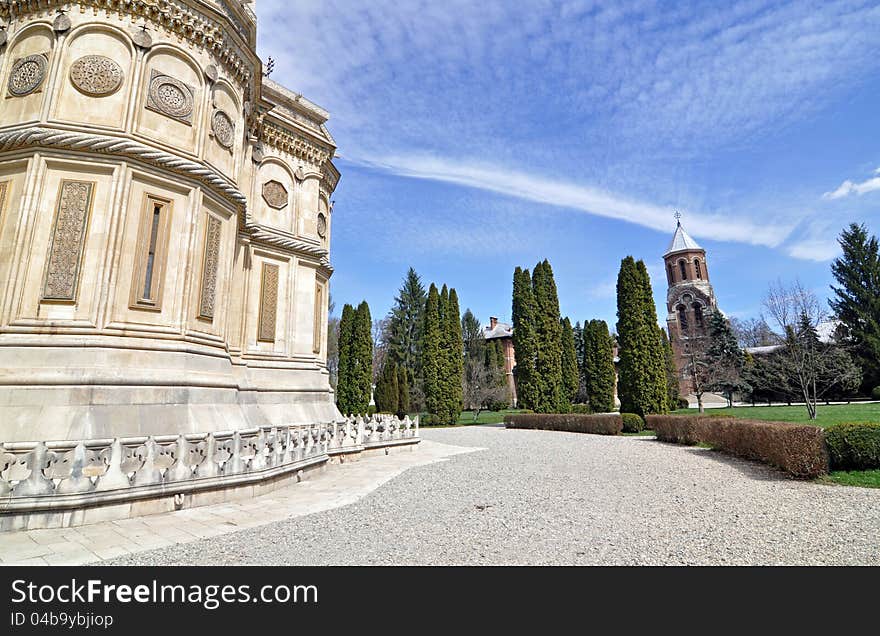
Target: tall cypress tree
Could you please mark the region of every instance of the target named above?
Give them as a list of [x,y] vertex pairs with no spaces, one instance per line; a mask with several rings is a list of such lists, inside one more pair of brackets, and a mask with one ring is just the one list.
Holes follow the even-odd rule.
[[351,382],[352,390],[352,412],[364,414],[368,412],[372,388],[372,323],[369,306],[366,301],[362,301],[355,312],[354,316],[351,342],[352,354]]
[[562,320],[562,331],[561,335],[563,383],[565,391],[565,397],[569,402],[573,402],[577,396],[579,383],[579,372],[574,331],[568,316]]
[[514,271],[512,312],[513,330],[513,339],[515,354],[515,379],[518,404],[519,408],[534,409],[539,399],[539,393],[536,374],[537,337],[535,324],[537,310],[529,271],[518,267]]
[[338,377],[336,393],[337,406],[344,415],[348,415],[353,412],[352,403],[353,392],[352,387],[352,370],[353,366],[352,339],[355,311],[351,304],[346,304],[343,309],[339,329],[339,356]]
[[463,404],[463,391],[462,382],[464,369],[463,346],[463,337],[459,302],[456,290],[452,288],[449,293],[445,319],[445,338],[446,350],[448,358],[446,382],[447,390],[446,417],[447,423],[452,424],[457,422],[461,413]]
[[394,414],[398,412],[399,391],[398,378],[398,365],[388,356],[382,365],[382,370],[377,380],[374,392],[374,399],[377,412]]
[[613,359],[613,341],[605,321],[601,320],[592,320],[584,324],[584,370],[586,390],[591,410],[598,413],[610,412],[614,410],[614,397],[615,371]]
[[551,267],[548,261],[544,261],[535,266],[532,282],[536,307],[536,331],[537,353],[535,367],[538,380],[539,394],[538,402],[535,406],[536,412],[549,413],[567,412],[571,407],[565,395],[562,365],[562,330],[557,291]]
[[645,265],[642,261],[636,262],[630,255],[622,260],[617,283],[617,304],[618,318],[617,329],[620,353],[618,393],[622,412],[630,412],[642,415],[667,412],[667,393],[665,361],[657,328],[656,310]]
[[443,355],[441,348],[440,296],[436,286],[432,283],[429,289],[425,308],[422,350],[422,368],[426,410],[432,414],[438,413],[441,405],[442,395],[441,385],[442,381]]
[[868,235],[866,226],[853,223],[838,238],[843,254],[832,263],[832,273],[839,286],[831,286],[835,296],[828,302],[843,326],[842,332],[844,342],[850,346],[856,361],[863,371],[862,389],[867,392],[880,384],[880,248],[877,237]]
[[678,403],[681,398],[680,391],[679,373],[675,361],[674,351],[665,329],[660,328],[661,340],[665,356],[665,362],[667,381],[668,403],[670,410],[674,410],[678,408]]
[[649,274],[643,260],[638,260],[637,267],[642,288],[644,319],[645,328],[649,336],[648,341],[649,346],[648,355],[650,376],[649,380],[651,389],[647,413],[661,414],[669,412],[668,391],[666,368],[666,360],[659,329],[657,313]]

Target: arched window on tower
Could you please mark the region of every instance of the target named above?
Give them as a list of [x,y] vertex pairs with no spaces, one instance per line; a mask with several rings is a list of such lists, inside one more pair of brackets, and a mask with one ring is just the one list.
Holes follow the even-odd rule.
[[678,318],[680,332],[683,336],[687,331],[689,326],[688,322],[687,309],[684,304],[679,304],[677,307]]
[[702,305],[698,303],[693,303],[692,308],[693,306],[695,324],[697,328],[704,328],[704,318]]
[[667,268],[668,282],[670,285],[674,284],[674,272],[673,267],[671,263],[669,263]]
[[687,280],[688,278],[686,270],[686,263],[684,259],[682,259],[678,261],[678,262],[681,278],[683,280]]
[[703,277],[701,263],[699,259],[695,259],[694,262],[695,271],[697,279],[703,280],[702,279]]

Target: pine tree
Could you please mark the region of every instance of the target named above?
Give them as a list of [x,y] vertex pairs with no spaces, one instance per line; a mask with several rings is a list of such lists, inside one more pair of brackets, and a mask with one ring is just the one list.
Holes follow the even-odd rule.
[[338,377],[336,393],[337,406],[344,415],[350,415],[353,411],[353,403],[352,370],[353,366],[352,339],[355,310],[350,304],[346,304],[343,309],[339,327],[339,360]]
[[468,307],[462,317],[461,326],[465,357],[470,360],[479,359],[484,359],[487,354],[487,344],[483,336],[482,329],[480,322]]
[[364,414],[368,413],[372,386],[372,323],[369,306],[366,301],[362,301],[355,312],[354,316],[351,343],[352,360],[351,373],[352,401],[351,406],[352,412]]
[[[745,392],[750,388],[743,378],[743,372],[745,364],[745,355],[728,320],[717,308],[712,314],[709,323],[709,339],[710,343],[706,350],[706,361],[710,368],[708,390],[720,392],[727,398],[729,407],[733,405],[733,396],[735,392]],[[815,340],[818,342],[818,333]]]
[[398,365],[391,358],[386,358],[374,390],[374,399],[377,412],[394,414],[398,412],[399,391],[398,376]]
[[514,274],[513,287],[512,319],[513,323],[513,338],[515,354],[515,379],[519,408],[534,409],[539,399],[539,390],[535,365],[537,353],[536,317],[537,309],[529,271],[517,267]]
[[583,363],[587,396],[592,411],[598,413],[610,412],[614,410],[614,396],[615,374],[613,358],[613,341],[604,320],[592,320],[584,324],[584,352]]
[[677,409],[679,400],[681,399],[680,392],[679,373],[675,361],[674,351],[665,329],[660,328],[661,340],[665,355],[668,398],[668,402],[670,410]]
[[835,297],[829,300],[829,304],[842,324],[842,339],[850,348],[857,363],[861,367],[863,374],[862,390],[868,392],[880,383],[880,246],[875,236],[869,236],[865,226],[853,223],[843,232],[838,240],[844,253],[832,263],[832,272],[839,286],[832,286]]
[[410,408],[410,394],[408,380],[408,374],[406,368],[399,364],[397,368],[398,375],[397,381],[398,389],[397,415],[401,418],[405,417],[409,412]]
[[422,368],[425,398],[425,407],[429,414],[438,414],[441,405],[442,395],[441,382],[442,384],[443,356],[441,348],[440,296],[436,287],[432,282],[428,292],[424,317],[424,327],[422,335]]
[[414,388],[421,373],[421,346],[423,341],[424,315],[427,297],[426,291],[418,274],[410,267],[388,316],[386,340],[389,349],[389,353],[398,364],[407,370],[407,386]]
[[563,384],[565,391],[565,397],[570,402],[574,401],[578,393],[579,381],[579,373],[577,357],[577,352],[573,327],[568,317],[562,320],[562,343],[561,341],[562,353]]
[[622,260],[617,285],[618,319],[617,329],[620,348],[620,355],[618,394],[621,402],[621,411],[643,415],[655,413],[664,413],[668,411],[668,394],[665,357],[657,327],[657,316],[648,274],[643,261],[636,262],[630,255]]
[[534,411],[545,413],[563,413],[570,410],[570,403],[565,394],[562,364],[562,330],[557,292],[552,270],[548,261],[544,260],[535,267],[532,282],[536,308],[536,331],[537,353],[535,366],[539,390],[539,399]]

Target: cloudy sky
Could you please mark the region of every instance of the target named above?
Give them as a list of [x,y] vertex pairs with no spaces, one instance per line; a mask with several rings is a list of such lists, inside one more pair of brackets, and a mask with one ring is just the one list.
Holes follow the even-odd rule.
[[337,164],[343,176],[335,195],[332,294],[338,305],[368,299],[375,318],[386,313],[410,264],[427,280],[457,287],[462,303],[486,322],[491,314],[508,320],[513,269],[548,257],[555,271],[563,313],[574,320],[615,319],[614,283],[621,258],[630,253],[648,263],[659,304],[666,296],[661,260],[675,226],[673,210],[681,211],[686,229],[707,249],[710,272],[721,307],[731,316],[756,316],[769,281],[796,279],[826,296],[838,232],[852,220],[880,233],[880,6],[875,2],[717,2],[494,0],[373,0],[259,0],[259,55],[277,60],[273,78],[331,111],[329,126],[339,145]]

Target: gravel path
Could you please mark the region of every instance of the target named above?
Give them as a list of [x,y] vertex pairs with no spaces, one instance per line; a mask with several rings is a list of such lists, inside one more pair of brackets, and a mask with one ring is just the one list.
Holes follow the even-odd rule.
[[791,480],[763,466],[700,449],[663,444],[648,438],[613,437],[484,427],[423,430],[423,438],[456,445],[486,447],[484,451],[457,456],[445,462],[411,469],[356,503],[341,508],[184,545],[140,553],[105,564],[254,564],[301,565],[410,564],[414,565],[503,564],[541,565],[546,564],[880,564],[880,489],[851,488]]

